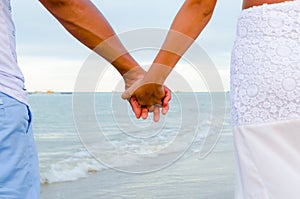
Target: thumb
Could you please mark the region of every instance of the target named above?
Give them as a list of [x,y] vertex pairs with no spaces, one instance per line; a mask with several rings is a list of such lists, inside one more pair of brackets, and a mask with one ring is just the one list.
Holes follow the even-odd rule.
[[122,94],[122,96],[121,94],[122,99],[126,100],[130,98],[131,96],[131,95],[128,90],[125,90]]
[[127,100],[125,99],[130,99],[130,97],[134,94],[135,90],[139,87],[142,81],[142,79],[140,79],[138,80],[128,88],[124,91],[121,97],[123,98],[121,99]]

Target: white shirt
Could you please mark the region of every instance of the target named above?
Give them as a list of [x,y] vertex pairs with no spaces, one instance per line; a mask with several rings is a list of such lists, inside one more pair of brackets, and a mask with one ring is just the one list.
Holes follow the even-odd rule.
[[1,0],[0,3],[0,91],[18,100],[23,103],[27,104],[27,92],[24,86],[24,78],[22,73],[19,68],[17,63],[16,46],[15,33],[15,29],[11,14],[11,7],[10,0]]

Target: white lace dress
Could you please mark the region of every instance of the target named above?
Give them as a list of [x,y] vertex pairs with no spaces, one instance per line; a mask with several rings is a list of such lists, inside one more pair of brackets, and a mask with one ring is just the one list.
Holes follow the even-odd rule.
[[300,193],[300,1],[288,2],[258,6],[243,10],[238,21],[238,27],[237,36],[232,53],[231,76],[231,106],[238,175],[238,180],[236,192],[236,199],[300,199]]

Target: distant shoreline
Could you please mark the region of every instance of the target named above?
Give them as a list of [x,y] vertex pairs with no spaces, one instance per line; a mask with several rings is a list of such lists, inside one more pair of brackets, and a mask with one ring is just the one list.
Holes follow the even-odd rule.
[[[55,94],[70,95],[76,93],[123,93],[121,92],[114,91],[108,92],[109,91],[105,92],[65,92],[49,91],[36,91],[32,92],[28,92],[29,95],[42,94],[48,95]],[[171,91],[174,93],[229,93],[229,91],[215,92],[203,92],[205,91],[199,92],[201,91],[197,92],[193,92],[181,91]]]

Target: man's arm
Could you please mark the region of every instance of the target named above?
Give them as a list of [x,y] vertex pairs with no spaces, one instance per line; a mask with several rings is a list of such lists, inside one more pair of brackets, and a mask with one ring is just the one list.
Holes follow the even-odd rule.
[[39,0],[65,28],[76,38],[82,43],[92,50],[93,50],[104,58],[114,66],[119,72],[122,75],[134,68],[139,66],[137,62],[132,58],[120,41],[116,35],[112,28],[107,21],[100,11],[88,0]]
[[[118,38],[112,28],[99,10],[88,0],[39,0],[46,8],[66,29],[68,31],[83,44],[104,58],[114,66],[124,78],[125,84],[125,88],[129,87],[138,80],[144,77],[145,72],[131,56],[127,51]],[[136,103],[130,103],[137,118],[141,117],[141,107]]]
[[[39,0],[46,8],[50,12],[54,15],[54,16],[72,35],[89,48],[97,53],[113,65],[123,77],[126,89],[136,82],[144,77],[145,72],[127,51],[101,12],[88,0]],[[148,110],[144,109],[142,110],[140,105],[134,101],[129,101],[137,118],[140,118],[143,114],[143,118],[146,118],[148,114]],[[170,98],[169,96],[164,102],[164,112],[168,111],[168,102]],[[155,112],[155,117],[159,117],[159,113]]]
[[136,84],[126,91],[122,96],[124,99],[134,95],[140,104],[150,106],[162,100],[158,98],[163,97],[163,91],[162,86],[167,77],[172,70],[183,55],[202,31],[210,20],[214,10],[217,0],[186,0],[176,16],[170,28],[170,30],[162,47],[149,70],[142,81]]

